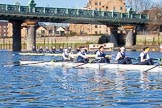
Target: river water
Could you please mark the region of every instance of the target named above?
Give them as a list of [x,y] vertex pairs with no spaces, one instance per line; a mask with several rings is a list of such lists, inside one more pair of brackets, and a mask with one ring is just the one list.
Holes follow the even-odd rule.
[[[0,108],[37,108],[88,108],[86,107],[93,108],[162,108],[162,73],[157,71],[158,72],[152,72],[128,71],[113,70],[83,69],[78,69],[61,67],[45,66],[7,66],[19,60],[43,60],[60,59],[60,58],[48,56],[22,56],[17,53],[6,51],[1,51],[0,54],[1,59],[0,60]],[[162,58],[162,53],[158,52],[151,52],[152,57],[158,58]],[[128,56],[137,57],[139,52],[128,52]],[[111,53],[113,58],[117,52],[109,52],[110,55]]]

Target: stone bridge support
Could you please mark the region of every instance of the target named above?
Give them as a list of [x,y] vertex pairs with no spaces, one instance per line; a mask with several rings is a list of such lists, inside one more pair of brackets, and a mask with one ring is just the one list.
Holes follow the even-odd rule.
[[21,51],[21,26],[22,22],[20,21],[10,21],[8,22],[12,23],[13,31],[13,41],[12,50],[15,51]]
[[27,24],[27,51],[32,51],[32,47],[35,46],[36,48],[36,26],[37,22],[35,21],[28,21],[24,22]]
[[133,47],[131,46],[135,45],[136,41],[135,43],[136,39],[136,35],[135,28],[134,26],[124,26],[125,32],[126,30],[126,35],[125,46],[128,47]]
[[113,43],[114,43],[114,47],[117,47],[118,45],[117,37],[118,33],[117,35],[118,27],[115,27],[111,26],[110,29],[110,42]]

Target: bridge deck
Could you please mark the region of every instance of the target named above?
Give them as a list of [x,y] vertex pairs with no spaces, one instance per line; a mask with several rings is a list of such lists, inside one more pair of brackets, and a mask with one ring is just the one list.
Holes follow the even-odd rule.
[[41,7],[36,7],[32,8],[29,6],[10,5],[6,4],[0,4],[0,19],[6,20],[10,20],[15,19],[19,20],[34,19],[39,21],[50,22],[55,22],[74,23],[85,23],[104,24],[140,24],[145,23],[149,20],[148,15],[142,14],[121,13],[117,12],[104,11],[90,10],[78,9],[60,8]]

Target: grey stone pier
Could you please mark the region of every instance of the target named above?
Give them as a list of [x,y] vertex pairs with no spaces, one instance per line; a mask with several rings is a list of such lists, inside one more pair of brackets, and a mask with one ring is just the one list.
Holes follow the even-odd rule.
[[125,45],[126,47],[130,47],[133,46],[133,30],[131,30],[127,31],[129,30],[126,31],[127,33]]
[[27,27],[27,40],[26,41],[27,45],[26,49],[27,47],[27,51],[32,51],[32,47],[35,46],[36,48],[36,23],[38,22],[32,21],[26,21]]
[[110,27],[110,42],[113,43],[114,43],[114,47],[117,47],[118,46],[117,39],[117,33],[118,27]]
[[135,28],[134,26],[126,26],[128,27],[124,27],[126,32],[126,37],[125,46],[128,47],[133,47],[131,46],[135,45],[135,38],[136,40],[135,36],[136,38],[134,31],[135,31],[134,27]]
[[[35,46],[36,48],[36,27],[37,21],[30,20],[26,20],[25,22],[27,25],[27,51],[32,51],[32,47]],[[30,0],[28,4],[29,6],[29,11],[32,12],[30,13],[35,12],[35,10],[36,4],[34,0]]]
[[15,51],[21,51],[21,26],[22,22],[20,21],[10,21],[8,22],[12,23],[13,31],[13,41],[12,50]]

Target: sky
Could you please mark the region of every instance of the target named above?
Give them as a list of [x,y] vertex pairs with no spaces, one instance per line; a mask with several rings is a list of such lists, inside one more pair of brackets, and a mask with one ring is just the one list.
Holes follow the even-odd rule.
[[[88,1],[89,0],[35,0],[35,1],[37,5],[35,6],[44,7],[51,7],[66,8],[81,8],[85,7]],[[0,0],[0,4],[16,4],[14,3],[18,2],[22,5],[26,6],[28,5],[28,1],[30,0]]]

